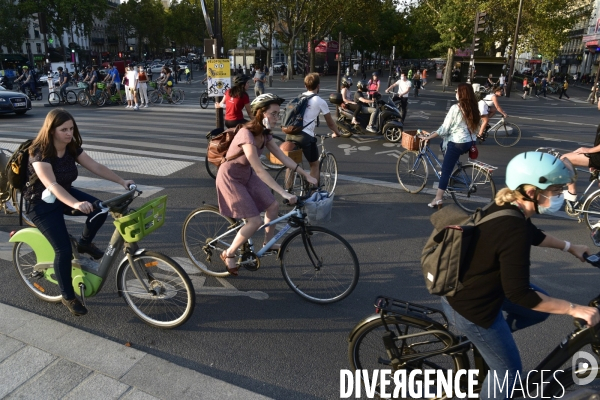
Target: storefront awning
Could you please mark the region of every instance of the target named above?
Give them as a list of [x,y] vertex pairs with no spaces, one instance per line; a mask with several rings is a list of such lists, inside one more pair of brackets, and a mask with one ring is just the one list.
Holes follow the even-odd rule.
[[28,61],[28,58],[20,54],[0,54],[0,59],[5,62],[24,63]]

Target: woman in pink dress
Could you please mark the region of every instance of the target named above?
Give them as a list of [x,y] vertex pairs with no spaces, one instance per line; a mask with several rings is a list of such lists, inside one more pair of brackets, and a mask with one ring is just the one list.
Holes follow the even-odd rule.
[[[272,189],[294,205],[297,197],[285,191],[262,166],[259,157],[265,147],[287,167],[300,173],[313,186],[318,182],[291,159],[287,157],[272,139],[271,130],[278,123],[280,106],[285,100],[273,94],[262,94],[254,99],[250,106],[254,116],[252,120],[240,128],[232,142],[226,156],[228,160],[220,165],[216,180],[219,209],[222,215],[238,219],[246,219],[246,225],[239,230],[230,247],[220,255],[229,273],[237,277],[239,268],[234,260],[237,249],[253,235],[261,225],[260,213],[265,211],[264,224],[278,217],[278,204],[270,189]],[[274,227],[266,227],[264,244],[274,236]]]

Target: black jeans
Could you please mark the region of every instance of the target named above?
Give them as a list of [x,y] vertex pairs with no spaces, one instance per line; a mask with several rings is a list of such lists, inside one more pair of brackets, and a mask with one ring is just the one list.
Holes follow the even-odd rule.
[[404,122],[406,116],[408,100],[408,97],[405,97],[403,96],[399,98],[400,100],[400,104],[401,116],[401,120],[404,124]]
[[224,123],[227,128],[234,128],[239,124],[244,124],[248,122],[246,119],[242,119],[240,120],[224,120]]
[[[54,267],[55,273],[63,298],[69,300],[75,298],[75,294],[71,280],[71,269],[72,251],[70,239],[66,226],[63,214],[71,215],[72,208],[65,205],[57,199],[52,203],[47,203],[41,200],[31,204],[30,208],[27,212],[27,215],[49,242],[55,252]],[[104,223],[108,214],[102,214],[91,220],[101,210],[96,210],[89,214],[86,220],[83,232],[81,236],[81,241],[85,243],[90,243]],[[69,193],[79,201],[87,201],[92,203],[99,199],[74,188],[70,188]]]

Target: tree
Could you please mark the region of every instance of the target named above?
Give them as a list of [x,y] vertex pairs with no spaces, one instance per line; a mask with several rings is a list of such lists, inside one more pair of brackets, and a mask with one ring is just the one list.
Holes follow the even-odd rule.
[[167,14],[166,25],[166,36],[171,40],[175,41],[178,46],[186,48],[202,46],[204,37],[206,37],[206,26],[203,16],[201,6],[199,0],[180,0],[179,2],[171,4]]
[[7,47],[8,52],[18,51],[19,53],[27,33],[28,26],[25,18],[27,14],[18,4],[16,0],[0,0],[0,8],[3,12],[0,12],[0,36],[2,40],[1,44]]

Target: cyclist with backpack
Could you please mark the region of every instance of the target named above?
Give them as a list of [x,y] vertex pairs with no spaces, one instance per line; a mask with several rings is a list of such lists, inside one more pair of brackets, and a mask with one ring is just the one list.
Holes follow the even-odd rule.
[[502,398],[509,398],[517,374],[523,377],[521,357],[511,332],[528,327],[543,321],[551,314],[561,314],[583,319],[590,326],[597,324],[600,320],[599,310],[552,297],[530,282],[530,256],[531,246],[559,249],[570,253],[582,262],[584,253],[589,251],[588,246],[571,244],[550,235],[537,228],[529,219],[536,214],[551,214],[560,210],[563,202],[562,193],[564,185],[574,182],[575,173],[569,162],[564,162],[548,153],[528,152],[517,155],[508,163],[506,173],[506,187],[498,192],[493,203],[485,212],[485,216],[504,210],[518,211],[517,215],[503,215],[476,226],[464,260],[461,264],[460,281],[463,287],[452,296],[441,298],[443,309],[450,323],[474,344],[489,367],[489,372],[482,385],[481,399],[494,398],[487,382],[493,382],[494,374],[503,381]]
[[[307,90],[299,96],[307,98],[306,107],[303,113],[301,130],[295,134],[286,134],[286,140],[299,143],[305,157],[309,163],[310,167],[310,175],[318,181],[320,172],[319,169],[319,151],[317,145],[317,140],[315,136],[314,131],[319,114],[323,114],[328,127],[334,132],[333,138],[339,137],[340,135],[335,122],[331,116],[329,108],[326,102],[318,96],[320,88],[320,78],[318,73],[309,73],[304,79],[304,83]],[[286,116],[283,117],[285,122]]]
[[65,101],[67,96],[66,93],[67,88],[69,84],[70,76],[68,72],[64,71],[63,67],[58,67],[57,69],[59,73],[59,85],[60,89],[59,93],[61,98]]
[[[239,231],[228,249],[219,255],[231,275],[238,276],[238,268],[234,260],[237,249],[261,227],[260,212],[265,212],[264,222],[266,223],[278,217],[278,204],[270,189],[272,189],[293,205],[297,198],[281,187],[263,167],[259,157],[265,147],[287,167],[302,174],[313,186],[318,180],[310,176],[282,151],[272,139],[271,131],[279,121],[280,106],[285,100],[273,94],[261,94],[250,103],[254,118],[244,125],[239,126],[227,152],[225,161],[219,167],[216,180],[219,210],[222,215],[237,219],[246,219],[246,225]],[[264,244],[274,236],[274,227],[266,227]]]
[[225,95],[220,103],[215,103],[215,107],[218,108],[226,107],[225,118],[224,123],[227,128],[232,128],[249,121],[244,119],[243,112],[244,108],[250,120],[252,115],[249,96],[247,92],[249,88],[251,77],[244,75],[236,75],[232,80],[233,87],[225,92]]
[[94,209],[93,203],[98,199],[71,186],[78,176],[77,163],[100,177],[118,183],[127,189],[134,181],[124,180],[109,169],[93,160],[82,148],[82,140],[77,126],[71,114],[60,108],[49,112],[41,129],[29,148],[27,171],[27,188],[23,190],[23,196],[30,203],[25,213],[48,240],[55,252],[54,270],[62,295],[62,303],[76,316],[85,315],[88,311],[75,296],[71,278],[71,269],[72,249],[63,214],[70,215],[74,209],[88,216],[82,234],[78,242],[77,252],[90,254],[95,259],[100,259],[104,253],[91,242],[107,218],[107,214]]
[[377,72],[373,72],[372,77],[367,83],[368,91],[369,95],[372,100],[377,100],[382,96],[379,92],[380,86],[380,81],[378,77],[378,73]]
[[17,82],[22,81],[22,87],[29,87],[31,92],[35,98],[33,99],[37,99],[40,97],[37,92],[36,83],[36,78],[34,73],[30,70],[28,66],[22,66],[23,71],[22,75],[14,81]]

